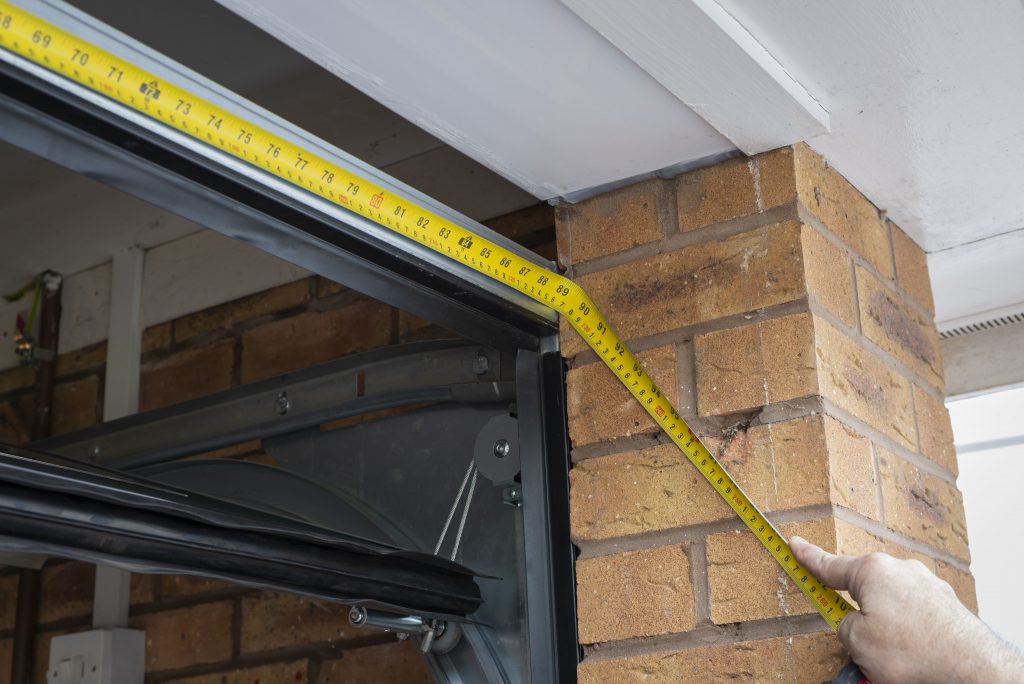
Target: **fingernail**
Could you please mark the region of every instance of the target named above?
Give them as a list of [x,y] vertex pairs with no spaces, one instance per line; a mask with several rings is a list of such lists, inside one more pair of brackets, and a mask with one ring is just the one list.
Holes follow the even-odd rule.
[[799,536],[794,535],[790,539],[790,545],[796,544],[799,545],[805,545],[809,543],[806,540]]

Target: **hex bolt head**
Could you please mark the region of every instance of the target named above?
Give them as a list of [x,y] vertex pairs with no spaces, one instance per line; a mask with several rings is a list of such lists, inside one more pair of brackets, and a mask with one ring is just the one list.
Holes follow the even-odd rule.
[[286,391],[281,391],[278,395],[276,401],[276,409],[279,415],[285,415],[290,411],[291,403]]
[[351,607],[349,614],[349,620],[351,625],[361,625],[365,621],[366,617],[365,611],[358,607]]
[[494,455],[499,459],[508,456],[511,450],[511,444],[505,439],[498,439],[495,443],[493,451]]
[[482,375],[489,371],[489,363],[488,359],[485,355],[481,354],[474,359],[473,366],[473,372],[478,375]]

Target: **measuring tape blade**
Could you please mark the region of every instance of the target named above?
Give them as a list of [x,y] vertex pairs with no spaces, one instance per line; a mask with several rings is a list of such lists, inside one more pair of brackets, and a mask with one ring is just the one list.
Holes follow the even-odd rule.
[[0,0],[0,47],[55,72],[293,184],[356,213],[525,294],[563,315],[772,555],[834,630],[852,607],[832,589],[826,587],[796,561],[785,539],[747,496],[686,423],[579,286],[567,278],[543,268],[429,210],[391,192],[356,173],[308,151],[23,10]]

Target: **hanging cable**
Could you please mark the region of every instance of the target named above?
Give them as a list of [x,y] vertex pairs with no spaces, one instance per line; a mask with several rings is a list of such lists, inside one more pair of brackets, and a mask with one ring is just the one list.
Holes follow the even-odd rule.
[[478,477],[478,470],[474,467],[469,490],[456,536],[450,560],[454,561],[457,555],[461,542],[466,521],[468,516],[468,512],[472,502]]
[[459,489],[454,499],[445,523],[435,546],[434,551],[434,555],[438,555],[444,539],[446,536],[467,484],[475,468],[475,461],[471,459]]

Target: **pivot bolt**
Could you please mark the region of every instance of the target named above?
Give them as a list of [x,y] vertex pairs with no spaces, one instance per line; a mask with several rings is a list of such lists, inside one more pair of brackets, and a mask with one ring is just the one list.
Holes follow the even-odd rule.
[[493,452],[496,458],[500,459],[508,456],[511,450],[511,445],[507,440],[502,438],[496,441],[495,443]]
[[278,395],[276,401],[276,409],[279,415],[285,415],[290,411],[291,403],[286,391],[281,391]]

